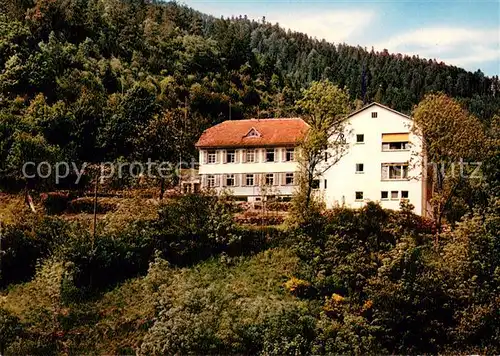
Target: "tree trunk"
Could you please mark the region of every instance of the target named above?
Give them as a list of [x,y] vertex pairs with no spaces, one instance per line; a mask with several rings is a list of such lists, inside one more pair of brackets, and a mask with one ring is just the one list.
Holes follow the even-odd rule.
[[305,208],[308,209],[310,204],[312,192],[312,186],[313,178],[313,174],[309,173],[308,174],[307,187],[306,204]]
[[161,178],[160,185],[160,194],[159,199],[160,201],[163,200],[164,195],[165,191],[165,179],[163,178]]

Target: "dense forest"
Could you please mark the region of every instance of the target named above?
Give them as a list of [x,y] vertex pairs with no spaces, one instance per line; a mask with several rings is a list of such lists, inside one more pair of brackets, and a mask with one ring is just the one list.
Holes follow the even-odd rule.
[[6,0],[1,3],[0,28],[0,167],[3,185],[12,187],[18,176],[21,162],[46,160],[51,161],[62,160],[98,162],[105,160],[129,159],[174,161],[194,153],[193,144],[205,128],[228,118],[273,117],[293,115],[295,102],[312,81],[326,79],[348,91],[354,106],[371,101],[377,101],[408,114],[427,92],[440,91],[456,98],[486,123],[500,108],[500,83],[497,76],[489,78],[480,71],[473,73],[435,61],[321,41],[301,33],[286,31],[277,24],[250,20],[243,16],[236,18],[215,18],[178,4],[141,0]]

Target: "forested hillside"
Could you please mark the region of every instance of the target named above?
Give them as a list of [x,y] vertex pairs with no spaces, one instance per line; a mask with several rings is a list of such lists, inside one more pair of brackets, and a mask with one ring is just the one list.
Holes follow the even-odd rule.
[[487,78],[479,71],[473,73],[435,61],[374,51],[342,44],[334,44],[312,38],[305,34],[286,31],[278,25],[246,18],[218,19],[174,3],[161,3],[142,0],[2,0],[0,22],[0,168],[4,179],[15,179],[21,162],[64,159],[97,162],[106,159],[146,159],[176,161],[181,153],[194,153],[193,143],[205,128],[228,118],[275,117],[294,114],[293,104],[301,95],[301,90],[314,80],[327,79],[349,90],[353,102],[377,101],[407,113],[430,91],[443,91],[459,100],[486,123],[500,107],[499,78]]

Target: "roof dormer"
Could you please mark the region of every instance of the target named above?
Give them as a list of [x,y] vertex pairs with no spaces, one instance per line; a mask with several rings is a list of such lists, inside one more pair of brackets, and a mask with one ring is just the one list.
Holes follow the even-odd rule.
[[247,138],[257,138],[261,137],[261,135],[253,126],[244,137]]

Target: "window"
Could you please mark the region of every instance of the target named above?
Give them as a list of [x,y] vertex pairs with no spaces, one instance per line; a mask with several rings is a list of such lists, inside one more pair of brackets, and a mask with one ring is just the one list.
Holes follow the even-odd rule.
[[254,175],[252,174],[246,174],[246,186],[253,186],[254,184]]
[[399,192],[397,191],[391,191],[391,199],[393,200],[397,200],[399,197]]
[[294,161],[295,160],[294,153],[295,153],[293,148],[287,148],[286,151],[285,160],[288,162]]
[[294,173],[286,173],[285,178],[285,184],[288,185],[293,185],[294,183]]
[[247,133],[246,137],[252,138],[253,137],[260,137],[260,133],[255,129],[253,128]]
[[211,188],[211,187],[215,187],[215,184],[216,180],[215,175],[208,175],[207,178],[207,186]]
[[357,134],[356,137],[356,143],[364,143],[364,134]]
[[266,185],[270,186],[273,185],[274,185],[274,174],[270,173],[272,174],[266,174]]
[[235,186],[235,176],[234,174],[230,174],[226,176],[226,186]]
[[207,163],[212,164],[216,163],[216,161],[217,151],[213,150],[210,150],[209,152],[208,150]]
[[362,201],[363,199],[363,192],[359,191],[355,192],[355,200],[358,201]]
[[275,160],[275,150],[273,149],[267,149],[266,152],[266,162],[274,162]]
[[381,200],[388,200],[388,191],[382,191],[381,194]]
[[357,163],[356,166],[356,173],[364,173],[364,164],[362,163]]
[[409,142],[392,142],[390,143],[382,143],[382,151],[392,151],[405,150],[409,150]]
[[401,198],[404,199],[408,199],[409,197],[409,192],[407,191],[401,191]]
[[328,162],[329,155],[328,152],[324,152],[324,161],[327,162]]
[[408,164],[406,163],[394,163],[396,164],[390,163],[391,164],[384,163],[386,164],[382,164],[381,175],[381,179],[384,180],[404,180],[408,178]]
[[247,150],[246,153],[246,162],[252,163],[255,162],[255,150]]
[[377,112],[372,112],[371,115],[372,118],[377,118],[378,114]]
[[327,181],[325,178],[324,183],[324,189],[327,189]]
[[313,189],[319,189],[320,185],[320,180],[318,179],[314,179],[311,183],[312,190]]
[[235,159],[236,153],[235,155],[235,150],[227,150],[226,153],[226,162],[229,163],[235,163]]

